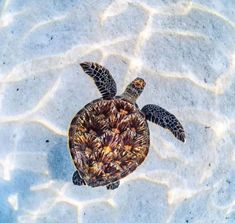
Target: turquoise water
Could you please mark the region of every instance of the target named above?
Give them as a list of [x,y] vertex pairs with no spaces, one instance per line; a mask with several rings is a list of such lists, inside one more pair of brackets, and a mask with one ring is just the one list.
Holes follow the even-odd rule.
[[[0,38],[1,42],[0,61],[0,223],[59,223],[96,222],[205,223],[235,223],[235,131],[234,99],[235,91],[235,21],[234,17],[235,1],[212,1],[194,0],[160,1],[114,1],[110,0],[100,1],[49,1],[38,3],[37,1],[4,0],[0,2]],[[124,90],[127,84],[137,76],[144,78],[147,84],[143,93],[136,103],[141,107],[149,103],[157,104],[174,113],[184,126],[187,134],[187,143],[178,142],[168,131],[150,123],[151,144],[148,156],[142,165],[132,174],[122,180],[118,189],[109,192],[106,188],[77,187],[72,184],[71,179],[74,169],[67,146],[67,132],[71,119],[84,105],[101,96],[91,80],[86,76],[78,64],[84,61],[94,61],[104,65],[109,69],[117,83],[119,95]]]

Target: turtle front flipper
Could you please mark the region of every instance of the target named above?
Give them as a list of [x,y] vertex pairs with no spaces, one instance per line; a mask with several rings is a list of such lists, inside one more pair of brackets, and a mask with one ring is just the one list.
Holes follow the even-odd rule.
[[120,186],[120,181],[116,181],[116,182],[111,183],[106,186],[107,189],[109,190],[113,190],[117,188],[118,188],[119,184]]
[[173,133],[176,138],[183,142],[185,142],[186,141],[185,134],[183,127],[180,122],[179,122],[175,116],[159,106],[152,104],[147,104],[149,105],[145,105],[141,110],[145,115],[146,119],[155,123],[159,125],[164,128],[168,129],[169,130]]
[[81,178],[78,172],[79,171],[75,171],[73,175],[72,180],[75,186],[76,185],[81,186],[82,185],[86,185],[85,181]]
[[86,74],[87,74],[94,79],[96,85],[102,95],[103,98],[107,99],[111,98],[115,96],[117,91],[116,84],[112,76],[108,70],[104,67],[96,63],[92,62],[84,62],[80,64]]

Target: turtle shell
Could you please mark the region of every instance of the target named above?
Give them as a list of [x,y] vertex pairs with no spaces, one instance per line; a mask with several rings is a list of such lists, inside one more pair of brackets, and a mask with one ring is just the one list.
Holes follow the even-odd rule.
[[93,187],[105,185],[116,181],[124,177],[135,170],[144,160],[148,153],[149,147],[149,131],[146,119],[137,106],[121,98],[115,98],[110,100],[98,99],[88,104],[76,114],[71,123],[69,131],[69,148],[75,165],[80,175],[88,185]]

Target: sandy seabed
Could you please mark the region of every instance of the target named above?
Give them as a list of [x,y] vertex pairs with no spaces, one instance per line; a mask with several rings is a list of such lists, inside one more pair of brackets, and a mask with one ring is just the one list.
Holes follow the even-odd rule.
[[[93,1],[64,0],[50,1],[20,0],[1,0],[0,5],[0,65],[0,223],[93,223],[118,222],[175,223],[235,223],[235,217],[235,66],[235,1],[231,0],[158,0],[115,0]],[[145,162],[132,174],[123,179],[119,188],[111,192],[105,188],[77,187],[72,184],[71,179],[74,169],[67,146],[67,129],[72,118],[85,104],[99,97],[99,93],[91,79],[80,68],[79,63],[84,61],[95,61],[107,67],[113,75],[117,83],[119,95],[124,89],[126,85],[137,76],[144,78],[147,84],[143,93],[137,102],[140,107],[149,103],[158,104],[176,115],[186,130],[187,140],[185,144],[178,141],[167,131],[153,124],[149,124],[151,132],[151,147]]]

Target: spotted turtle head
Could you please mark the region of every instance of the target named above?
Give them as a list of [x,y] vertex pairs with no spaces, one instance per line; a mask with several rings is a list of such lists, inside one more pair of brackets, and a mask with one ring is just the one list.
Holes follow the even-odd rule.
[[123,94],[124,97],[133,102],[135,102],[138,97],[139,97],[143,90],[146,84],[144,80],[141,78],[138,77],[135,79],[128,85]]

